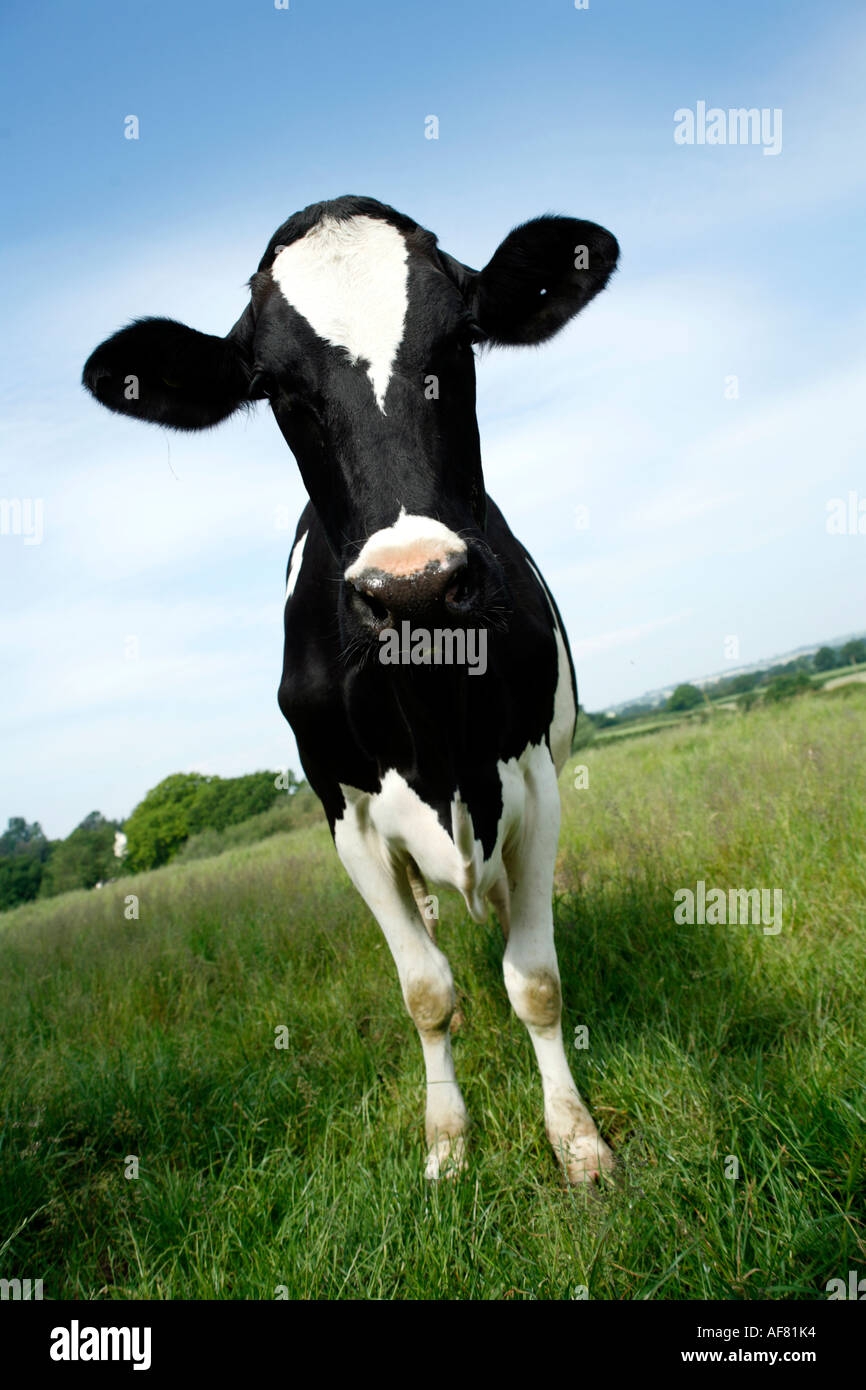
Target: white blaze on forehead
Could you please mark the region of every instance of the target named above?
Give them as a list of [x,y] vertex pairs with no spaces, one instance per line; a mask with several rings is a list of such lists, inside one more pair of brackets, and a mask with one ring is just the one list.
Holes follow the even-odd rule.
[[305,318],[319,338],[346,350],[353,362],[364,359],[378,406],[384,412],[384,400],[394,361],[403,336],[407,304],[408,254],[405,239],[393,225],[380,219],[357,215],[341,222],[326,216],[301,238],[280,250],[270,272],[289,304]]
[[345,578],[350,581],[369,570],[380,570],[386,573],[404,576],[419,572],[433,562],[444,564],[451,556],[466,553],[466,544],[459,536],[437,520],[429,517],[408,515],[403,508],[397,521],[391,526],[375,532],[366,542],[356,560],[345,572]]

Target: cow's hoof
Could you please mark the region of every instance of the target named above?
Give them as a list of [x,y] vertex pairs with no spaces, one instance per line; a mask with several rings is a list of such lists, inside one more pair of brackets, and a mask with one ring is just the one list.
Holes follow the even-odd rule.
[[454,1178],[466,1168],[464,1139],[460,1135],[452,1137],[442,1137],[428,1150],[425,1172],[425,1178],[429,1181],[436,1181],[442,1178]]
[[586,1134],[562,1139],[553,1145],[558,1160],[569,1183],[576,1186],[587,1185],[612,1177],[615,1167],[615,1160],[611,1151],[598,1134]]

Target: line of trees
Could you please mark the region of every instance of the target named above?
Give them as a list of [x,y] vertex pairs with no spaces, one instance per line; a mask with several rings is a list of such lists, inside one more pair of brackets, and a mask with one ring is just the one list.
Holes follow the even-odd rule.
[[866,662],[866,638],[848,640],[840,649],[836,650],[827,646],[823,646],[814,654],[814,667],[816,671],[822,672]]
[[149,792],[134,810],[125,825],[128,867],[137,872],[161,866],[171,860],[190,836],[208,829],[220,831],[269,809],[284,790],[293,794],[299,784],[292,773],[261,772],[229,779],[192,774],[174,774],[165,779]]
[[[12,817],[0,838],[0,912],[37,898],[49,897],[76,888],[91,888],[116,876],[121,865],[124,873],[134,873],[161,866],[173,859],[189,838],[205,831],[224,831],[272,808],[283,793],[294,796],[302,783],[291,773],[259,772],[235,778],[223,778],[193,773],[170,775],[151,790],[135,808],[126,822],[106,819],[98,810],[90,813],[64,840],[49,841],[38,822],[28,823],[24,817]],[[115,855],[116,836],[122,830],[128,839],[122,860]]]
[[[741,697],[762,692],[765,698],[773,702],[804,692],[812,687],[811,674],[844,668],[866,662],[866,639],[850,639],[839,649],[822,646],[812,655],[804,655],[759,671],[748,672],[717,680],[702,690],[688,683],[677,687],[667,701],[665,707],[668,711],[684,711],[703,703],[705,695],[714,698],[730,696]],[[745,700],[747,706],[753,701]]]
[[702,688],[690,683],[680,683],[662,705],[645,700],[632,702],[615,714],[590,713],[581,708],[573,749],[577,749],[592,741],[596,730],[615,728],[666,712],[684,713],[703,705],[707,699],[732,698],[744,709],[750,708],[759,696],[773,704],[812,689],[811,675],[866,663],[866,638],[856,638],[848,641],[837,649],[822,645],[813,655],[804,655],[759,671],[746,672],[720,679]]
[[97,810],[89,814],[65,840],[50,841],[38,822],[28,823],[25,818],[11,817],[7,829],[0,837],[0,911],[39,897],[52,896],[76,887],[91,888],[115,871],[114,842],[121,822],[107,820]]

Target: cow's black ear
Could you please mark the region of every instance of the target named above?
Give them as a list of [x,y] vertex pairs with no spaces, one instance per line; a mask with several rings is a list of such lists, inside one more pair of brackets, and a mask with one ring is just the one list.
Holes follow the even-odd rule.
[[517,227],[507,236],[473,284],[473,310],[475,319],[491,344],[527,345],[541,343],[554,335],[605,286],[618,261],[619,243],[607,230],[593,223],[559,216],[544,216]]
[[255,396],[250,391],[253,323],[250,305],[225,338],[201,333],[173,320],[156,318],[141,319],[110,337],[93,352],[84,367],[82,382],[101,404],[117,412],[180,430],[201,430],[217,424]]

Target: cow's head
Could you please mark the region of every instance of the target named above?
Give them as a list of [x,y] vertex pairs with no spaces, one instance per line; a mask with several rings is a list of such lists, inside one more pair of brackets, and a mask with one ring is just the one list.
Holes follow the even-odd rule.
[[102,404],[118,412],[185,431],[209,428],[256,399],[268,398],[343,573],[343,616],[373,633],[396,617],[421,615],[481,620],[501,601],[501,573],[485,541],[485,495],[476,418],[473,343],[536,345],[551,337],[603,288],[616,264],[619,249],[613,235],[593,223],[547,215],[514,229],[479,273],[439,250],[434,236],[406,217],[371,199],[347,197],[313,206],[289,219],[274,235],[251,282],[251,302],[225,338],[204,334],[167,319],[143,319],[118,332],[94,351],[84,369],[83,382]]

